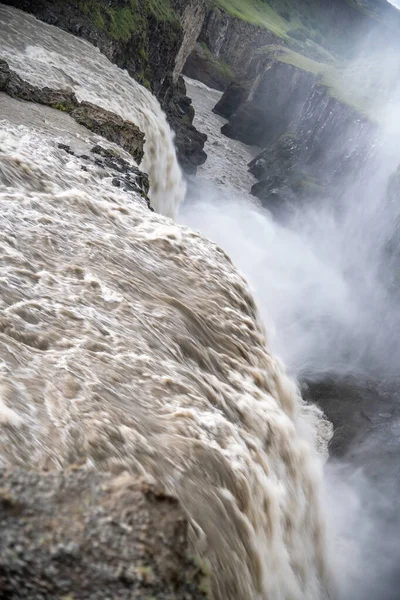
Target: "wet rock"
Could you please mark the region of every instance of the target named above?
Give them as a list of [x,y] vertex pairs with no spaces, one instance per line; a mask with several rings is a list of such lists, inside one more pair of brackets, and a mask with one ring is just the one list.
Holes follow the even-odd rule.
[[97,156],[103,157],[101,162],[96,158],[98,164],[112,171],[119,173],[120,177],[114,177],[113,184],[117,187],[121,187],[127,191],[135,191],[140,193],[146,197],[149,191],[149,182],[148,175],[130,164],[123,158],[111,149],[96,145],[90,151]]
[[143,156],[144,135],[136,125],[128,121],[123,120],[120,116],[91,104],[92,103],[82,102],[70,112],[71,116],[79,123],[95,133],[120,146],[135,158],[139,164]]
[[[113,177],[112,182],[114,186],[127,192],[135,192],[140,194],[146,201],[148,207],[152,210],[150,206],[150,201],[148,197],[149,187],[149,182],[148,175],[130,164],[110,148],[105,148],[99,145],[95,145],[90,151],[94,155],[93,160],[94,164],[106,171],[107,175]],[[86,160],[90,160],[90,157],[82,157]],[[82,168],[87,169],[84,165]]]
[[187,521],[178,501],[162,491],[126,474],[116,477],[72,468],[69,472],[40,473],[17,470],[0,472],[0,521],[2,532],[0,543],[0,597],[9,600],[106,600],[113,597],[122,600],[153,598],[163,600],[196,600],[206,597],[202,590],[205,583],[203,572],[190,558]]
[[72,92],[65,90],[46,88],[40,89],[26,82],[16,73],[10,70],[7,62],[0,59],[0,90],[14,98],[39,103],[66,112],[80,124],[111,142],[115,143],[131,154],[139,164],[143,156],[144,135],[136,125],[129,121],[125,121],[118,115],[87,102],[80,103]]
[[148,207],[152,210],[148,196],[149,188],[149,182],[148,175],[128,162],[114,150],[110,148],[105,148],[97,143],[91,150],[92,156],[84,155],[77,156],[70,146],[59,142],[58,148],[70,155],[86,162],[80,166],[81,170],[88,172],[90,167],[100,168],[103,172],[105,177],[112,177],[112,184],[126,192],[135,192],[140,194],[145,201]]
[[67,153],[73,156],[75,156],[75,153],[71,150],[70,146],[65,144],[59,143],[58,146],[61,150],[63,150]]
[[187,60],[184,68],[183,73],[189,77],[200,81],[209,87],[221,91],[225,90],[234,76],[234,72],[224,63],[213,56],[212,52],[198,43],[190,55]]
[[175,88],[168,84],[160,92],[160,94],[165,94],[160,97],[161,104],[166,113],[168,121],[176,136],[175,142],[178,160],[184,171],[190,174],[195,174],[198,166],[203,165],[207,158],[207,155],[204,150],[204,145],[207,139],[207,135],[198,131],[192,124],[193,119],[195,114],[191,99],[186,95],[186,87],[183,78],[180,76]]
[[236,112],[247,96],[247,90],[245,85],[237,81],[232,81],[219,101],[213,109],[213,112],[227,119],[228,119]]
[[[371,460],[378,461],[388,459],[392,452],[388,445],[393,438],[393,434],[381,437],[386,427],[397,423],[400,416],[400,410],[398,401],[399,391],[398,381],[379,381],[359,376],[341,376],[332,374],[319,379],[303,381],[302,392],[305,399],[318,405],[333,424],[334,428],[334,434],[330,444],[330,454],[334,457],[341,457],[346,456],[356,462],[358,451],[362,447],[363,464],[369,464],[365,457],[371,455]],[[396,444],[395,452],[399,452]]]

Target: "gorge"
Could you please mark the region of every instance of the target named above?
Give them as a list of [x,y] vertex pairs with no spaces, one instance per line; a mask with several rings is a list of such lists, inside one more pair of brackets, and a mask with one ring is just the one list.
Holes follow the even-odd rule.
[[[0,194],[2,210],[0,457],[0,516],[5,534],[0,545],[0,594],[5,598],[190,598],[290,600],[397,600],[399,578],[398,515],[398,243],[398,62],[396,55],[397,12],[385,3],[338,2],[317,12],[315,2],[236,2],[209,6],[197,0],[169,2],[14,0],[0,5]],[[344,29],[347,43],[336,41],[337,27]]]

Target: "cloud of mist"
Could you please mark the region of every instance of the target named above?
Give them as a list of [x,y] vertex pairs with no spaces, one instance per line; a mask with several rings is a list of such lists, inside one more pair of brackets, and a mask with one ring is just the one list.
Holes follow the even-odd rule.
[[[400,329],[400,155],[400,54],[392,48],[381,46],[378,53],[372,54],[370,41],[375,32],[370,32],[369,37],[361,42],[343,80],[343,86],[351,78],[368,105],[368,111],[380,122],[379,135],[368,141],[371,151],[366,164],[316,202],[300,202],[282,222],[270,215],[268,211],[238,194],[224,193],[203,182],[198,182],[195,192],[183,208],[181,220],[193,228],[200,230],[224,249],[247,278],[252,288],[269,335],[270,347],[285,361],[293,377],[320,380],[329,375],[339,378],[351,374],[355,381],[369,378],[381,382],[391,382],[388,404],[394,406],[394,415],[399,406]],[[339,583],[341,600],[397,600],[400,596],[400,505],[397,499],[400,495],[399,439],[400,419],[376,414],[377,425],[371,424],[372,433],[350,457],[326,466],[325,504],[331,531],[332,557]],[[346,398],[338,398],[338,402],[346,402]]]

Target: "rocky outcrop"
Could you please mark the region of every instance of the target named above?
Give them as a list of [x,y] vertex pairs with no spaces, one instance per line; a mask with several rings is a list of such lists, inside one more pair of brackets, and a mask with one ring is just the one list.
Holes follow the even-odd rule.
[[213,110],[218,114],[230,120],[220,130],[229,137],[264,148],[249,165],[249,171],[260,181],[252,187],[252,193],[262,200],[263,204],[274,212],[304,197],[311,198],[322,194],[324,185],[340,182],[345,185],[347,175],[363,165],[375,134],[375,126],[354,107],[336,98],[314,73],[282,61],[267,52],[263,75],[255,80],[243,78],[231,83]]
[[234,74],[233,70],[224,62],[216,58],[206,46],[198,43],[186,61],[183,73],[189,77],[200,81],[209,87],[217,90],[224,91],[233,78]]
[[178,159],[183,169],[190,174],[195,174],[197,167],[203,164],[207,160],[207,155],[204,150],[204,145],[207,139],[207,135],[197,130],[192,123],[195,113],[191,100],[186,94],[186,87],[183,77],[180,76],[174,86],[166,84],[161,91],[159,98],[163,107],[167,107],[167,115],[169,123],[176,135],[175,140]]
[[[307,89],[299,90],[297,95],[288,93],[282,104],[281,119],[265,110],[264,118],[267,123],[264,127],[262,142],[267,144],[263,151],[249,164],[250,172],[260,181],[252,187],[252,193],[261,199],[267,207],[290,203],[303,196],[309,199],[316,195],[321,195],[325,186],[329,186],[331,194],[338,185],[337,193],[347,185],[347,179],[361,169],[373,149],[371,142],[376,134],[376,126],[356,110],[332,97],[326,88],[310,80],[308,76],[304,81],[313,84]],[[240,114],[252,114],[238,111],[230,123],[230,128]],[[295,77],[290,72],[290,80],[295,81]],[[257,114],[262,118],[261,109]]]
[[398,382],[393,380],[385,381],[379,381],[354,375],[342,376],[333,374],[320,379],[304,381],[302,385],[302,394],[306,400],[317,404],[323,411],[334,427],[334,433],[330,443],[330,454],[334,457],[346,456],[355,460],[357,451],[368,438],[368,446],[363,448],[364,459],[366,454],[373,460],[378,462],[383,457],[389,461],[393,452],[397,455],[397,447],[391,447],[392,434],[386,436],[381,434],[399,420],[400,414],[398,403]]
[[210,87],[224,91],[233,79],[244,74],[248,77],[256,78],[262,67],[264,60],[262,56],[257,54],[258,49],[267,45],[282,43],[281,39],[264,27],[252,24],[235,17],[218,8],[213,8],[207,12],[199,38],[199,42],[188,57],[184,69],[185,74],[204,83]]
[[41,473],[18,470],[0,472],[0,520],[2,533],[0,541],[0,596],[5,599],[54,600],[106,600],[112,598],[123,600],[154,598],[161,600],[195,600],[205,598],[206,580],[204,574],[189,557],[188,526],[185,516],[177,500],[157,488],[126,474],[115,476],[72,469],[66,472],[52,473]]
[[[111,62],[128,71],[131,76],[151,90],[158,98],[176,135],[175,141],[179,160],[183,168],[192,172],[207,159],[203,149],[206,136],[198,132],[192,124],[194,111],[189,109],[191,99],[185,98],[183,81],[179,81],[180,70],[195,42],[204,17],[204,0],[176,0],[157,3],[140,2],[134,5],[127,0],[93,0],[89,3],[82,0],[71,0],[67,2],[63,0],[5,0],[5,4],[11,5],[31,13],[41,20],[85,39],[97,47]],[[176,119],[178,114],[183,119]]]
[[186,3],[181,0],[176,0],[176,9],[181,15],[180,20],[184,34],[183,40],[175,61],[174,76],[175,83],[182,72],[186,61],[195,46],[201,31],[206,14],[206,6],[204,0],[192,0]]
[[0,90],[15,98],[49,106],[70,114],[77,122],[93,132],[118,145],[132,155],[135,160],[139,164],[143,156],[144,135],[135,124],[124,120],[118,115],[87,102],[79,102],[74,94],[67,90],[54,90],[50,88],[38,88],[22,80],[20,76],[10,69],[7,62],[0,59]]
[[206,16],[199,40],[204,42],[214,56],[219,59],[223,59],[233,70],[237,74],[247,73],[250,66],[253,62],[255,53],[257,49],[269,44],[277,44],[282,43],[281,39],[263,26],[259,26],[234,17],[220,9],[216,8],[209,11]]

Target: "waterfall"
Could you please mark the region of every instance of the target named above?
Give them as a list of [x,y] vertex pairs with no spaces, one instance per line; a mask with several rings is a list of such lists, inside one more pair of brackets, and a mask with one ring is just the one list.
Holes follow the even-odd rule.
[[152,205],[156,211],[174,218],[185,193],[185,186],[176,157],[172,133],[165,116],[156,98],[145,88],[132,79],[126,71],[117,68],[112,64],[91,44],[62,31],[40,25],[35,18],[18,11],[13,11],[4,6],[0,6],[0,21],[2,25],[1,55],[17,73],[30,83],[39,87],[52,87],[72,90],[80,101],[88,101],[135,123],[145,134],[145,156],[141,167],[149,176],[151,184],[150,195]]
[[[126,470],[159,483],[179,498],[191,522],[194,551],[211,565],[212,597],[218,600],[324,600],[332,597],[332,584],[325,544],[325,530],[320,501],[321,457],[315,447],[324,447],[329,430],[318,410],[305,405],[281,364],[269,351],[264,330],[249,288],[223,251],[200,234],[148,210],[137,194],[126,195],[93,167],[82,169],[81,153],[98,141],[96,136],[76,124],[67,114],[0,96],[0,202],[2,221],[0,245],[3,262],[0,283],[0,456],[2,466],[59,469],[74,465],[117,473]],[[174,215],[184,190],[170,131],[156,99],[87,43],[12,9],[0,7],[0,55],[24,78],[35,85],[72,88],[79,99],[88,100],[135,122],[146,134],[144,169],[149,171],[153,203],[159,213]],[[57,147],[60,141],[80,150],[70,154]]]

